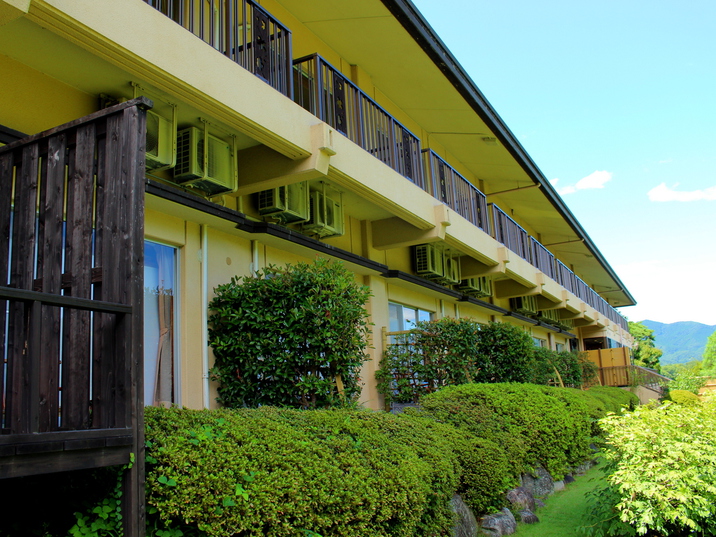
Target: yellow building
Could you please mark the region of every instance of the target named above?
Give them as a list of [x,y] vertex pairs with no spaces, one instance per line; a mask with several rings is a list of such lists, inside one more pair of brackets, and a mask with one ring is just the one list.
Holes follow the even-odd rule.
[[155,103],[147,118],[145,248],[145,404],[171,402],[194,408],[215,406],[215,390],[206,373],[213,359],[207,344],[207,305],[216,286],[265,266],[308,261],[320,256],[342,260],[373,293],[368,306],[373,325],[371,360],[365,364],[363,402],[374,409],[383,405],[372,378],[383,350],[383,333],[407,328],[413,320],[448,316],[520,324],[537,344],[558,350],[630,347],[627,322],[613,307],[635,304],[632,296],[518,141],[409,0],[37,0],[0,0],[0,142],[8,143],[137,96],[146,96]]

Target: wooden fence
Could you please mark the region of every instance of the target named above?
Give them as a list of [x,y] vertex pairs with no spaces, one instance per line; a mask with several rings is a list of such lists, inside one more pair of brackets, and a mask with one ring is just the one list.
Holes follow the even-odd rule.
[[125,535],[140,535],[143,531],[143,473],[142,334],[145,111],[152,103],[142,97],[0,148],[0,308],[0,355],[3,359],[0,389],[2,404],[2,427],[0,437],[0,478],[126,464],[134,452],[137,461],[125,480]]

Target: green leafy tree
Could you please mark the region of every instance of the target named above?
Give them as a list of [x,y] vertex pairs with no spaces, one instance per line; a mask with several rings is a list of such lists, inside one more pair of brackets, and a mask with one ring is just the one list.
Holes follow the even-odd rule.
[[713,377],[716,376],[716,331],[714,331],[707,340],[706,346],[703,354],[702,369],[702,375]]
[[662,350],[655,347],[655,338],[654,331],[648,328],[640,322],[635,322],[629,321],[628,325],[630,334],[635,338],[635,345],[633,352],[634,364],[640,366],[650,368],[660,372],[660,357],[664,354]]
[[365,304],[370,294],[368,287],[357,284],[353,275],[341,264],[319,259],[312,265],[301,263],[283,268],[269,267],[252,276],[232,278],[231,282],[215,288],[216,296],[211,303],[209,342],[216,358],[212,374],[219,383],[219,401],[229,407],[253,407],[267,405],[308,408],[336,406],[355,401],[360,393],[359,371],[366,357],[368,323]]

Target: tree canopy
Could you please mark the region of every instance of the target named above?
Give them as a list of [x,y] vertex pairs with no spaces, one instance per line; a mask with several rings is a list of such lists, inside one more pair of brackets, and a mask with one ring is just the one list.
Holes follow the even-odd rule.
[[702,375],[714,377],[716,374],[716,331],[714,331],[707,340],[706,346],[703,354],[702,369]]
[[664,351],[655,347],[655,338],[654,331],[648,328],[640,322],[635,322],[629,321],[628,325],[630,334],[635,338],[635,346],[633,350],[634,365],[650,368],[660,372],[660,364],[659,360]]

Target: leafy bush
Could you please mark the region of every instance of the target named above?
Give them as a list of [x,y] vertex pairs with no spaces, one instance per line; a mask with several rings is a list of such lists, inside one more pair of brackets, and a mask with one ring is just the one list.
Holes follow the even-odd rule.
[[476,347],[478,368],[480,368],[480,375],[476,382],[526,382],[530,380],[532,359],[535,346],[531,338],[524,330],[517,326],[506,323],[492,322],[481,327]]
[[480,325],[472,320],[444,318],[439,320],[418,322],[415,328],[404,334],[394,336],[394,343],[387,348],[381,363],[381,369],[376,372],[378,383],[378,390],[386,396],[386,402],[417,403],[422,395],[433,392],[446,385],[456,385],[475,381],[480,373],[476,360],[477,350],[476,346],[479,338]]
[[612,412],[621,414],[623,409],[628,410],[634,410],[639,404],[639,398],[632,392],[618,387],[600,386],[593,386],[586,391],[591,395],[600,398],[605,404],[607,412]]
[[421,402],[425,412],[439,420],[446,422],[480,437],[496,441],[509,456],[512,475],[516,475],[537,464],[541,464],[557,479],[571,467],[584,461],[589,456],[590,420],[587,405],[576,390],[515,383],[499,383],[495,384],[468,384],[446,388],[423,398]]
[[713,403],[701,405],[681,405],[666,403],[659,407],[643,406],[621,416],[612,415],[602,419],[602,427],[608,432],[607,441],[609,448],[604,454],[608,462],[608,488],[600,490],[601,507],[594,510],[600,517],[583,531],[589,535],[655,535],[670,536],[693,535],[716,536],[716,434],[716,409]]
[[667,400],[671,401],[675,403],[685,405],[689,405],[700,404],[700,400],[698,396],[693,393],[689,391],[683,390],[670,390],[667,396]]
[[453,522],[448,503],[457,488],[459,469],[456,453],[447,439],[451,436],[450,427],[425,420],[364,411],[332,410],[310,412],[264,407],[260,409],[201,411],[147,408],[147,502],[167,527],[199,530],[207,535],[268,536],[304,535],[339,536],[434,536],[447,534]]
[[532,367],[532,377],[530,381],[536,384],[547,384],[551,381],[561,380],[565,387],[578,388],[582,386],[592,384],[598,372],[598,366],[587,359],[586,353],[572,352],[558,352],[542,347],[534,348],[534,359]]
[[353,275],[340,264],[318,259],[314,265],[300,264],[282,269],[270,266],[254,276],[232,278],[231,282],[216,288],[216,296],[210,304],[210,343],[216,359],[212,374],[219,383],[219,402],[228,407],[271,405],[310,408],[331,406],[355,400],[360,393],[359,370],[366,358],[367,336],[367,315],[364,306],[369,296],[367,287],[356,284]]
[[395,337],[394,343],[387,348],[376,376],[379,392],[385,396],[387,402],[418,402],[423,395],[434,392],[442,387],[475,382],[519,382],[532,380],[533,356],[534,347],[530,336],[521,328],[505,323],[491,323],[483,326],[471,319],[445,319],[417,323],[415,329]]

